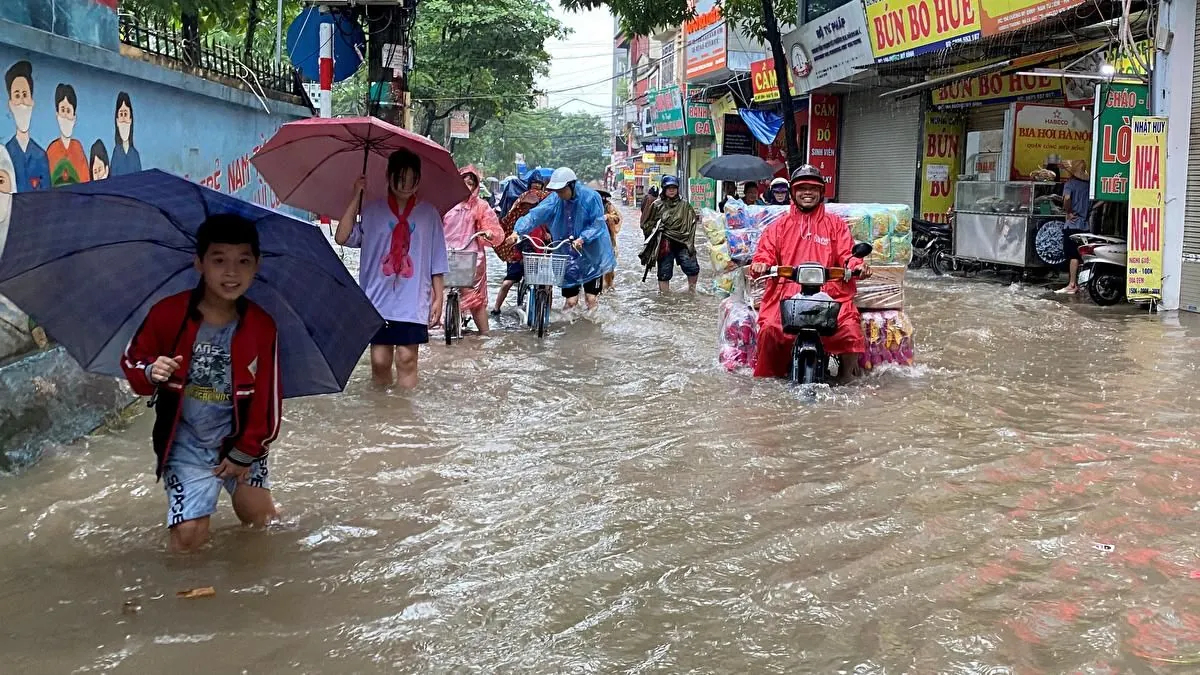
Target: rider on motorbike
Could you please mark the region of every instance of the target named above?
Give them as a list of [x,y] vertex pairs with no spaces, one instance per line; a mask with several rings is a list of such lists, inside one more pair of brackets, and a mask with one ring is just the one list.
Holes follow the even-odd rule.
[[[812,165],[801,165],[791,175],[792,206],[790,213],[767,227],[760,238],[751,264],[751,274],[757,277],[768,273],[771,267],[816,263],[828,268],[846,267],[852,270],[862,267],[861,278],[871,276],[866,262],[851,255],[854,242],[848,226],[842,219],[827,212],[823,203],[825,184],[821,171]],[[801,287],[795,281],[776,277],[768,280],[760,308],[756,363],[753,374],[757,377],[787,377],[795,337],[783,333],[780,302],[799,294]],[[826,353],[840,357],[839,378],[846,378],[857,371],[858,356],[866,350],[860,316],[853,302],[856,291],[855,279],[827,281],[821,289],[841,305],[836,333],[822,339]]]
[[609,236],[602,199],[596,191],[578,183],[574,171],[567,167],[560,167],[554,171],[546,188],[553,192],[528,213],[517,220],[514,231],[507,240],[511,245],[543,224],[548,226],[553,242],[570,241],[578,255],[568,265],[562,292],[568,310],[578,304],[581,287],[586,296],[588,309],[595,309],[603,286],[603,276],[615,268],[615,256]]

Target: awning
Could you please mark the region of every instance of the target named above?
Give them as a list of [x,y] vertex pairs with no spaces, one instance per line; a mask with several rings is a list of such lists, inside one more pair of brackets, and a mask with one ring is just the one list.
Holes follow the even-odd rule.
[[1074,55],[1086,55],[1105,48],[1110,44],[1108,40],[1099,40],[1081,44],[1042,52],[1017,58],[1008,59],[966,70],[935,77],[916,84],[883,93],[879,98],[892,98],[914,95],[960,81],[1001,71],[1024,69],[1052,63]]

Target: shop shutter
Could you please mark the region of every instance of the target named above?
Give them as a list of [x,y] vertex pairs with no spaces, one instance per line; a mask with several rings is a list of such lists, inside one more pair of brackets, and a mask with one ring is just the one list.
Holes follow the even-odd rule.
[[[1180,281],[1180,308],[1189,311],[1200,312],[1200,133],[1191,133],[1189,143],[1188,166],[1183,233],[1183,257]],[[1200,129],[1200,77],[1193,77],[1192,101],[1190,125],[1193,130]],[[1194,67],[1200,68],[1200,30],[1197,30],[1195,41]],[[1172,124],[1182,122],[1173,120]]]
[[920,98],[916,97],[898,101],[879,98],[880,90],[868,90],[847,95],[843,103],[838,200],[845,203],[885,203],[913,205],[914,201],[920,140]]
[[967,132],[1004,130],[1005,114],[1009,104],[994,104],[981,106],[969,109],[967,116]]

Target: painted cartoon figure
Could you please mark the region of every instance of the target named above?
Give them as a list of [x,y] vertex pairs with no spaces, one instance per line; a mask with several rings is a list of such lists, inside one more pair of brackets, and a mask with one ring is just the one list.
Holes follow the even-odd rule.
[[46,153],[50,164],[52,185],[56,187],[89,181],[90,171],[88,160],[81,143],[72,137],[77,118],[78,100],[73,86],[61,82],[56,88],[54,97],[60,134],[47,148]]
[[17,192],[15,179],[16,173],[13,161],[5,148],[0,147],[0,257],[2,257],[6,242],[12,205],[12,194]]
[[107,151],[102,140],[98,139],[91,145],[89,166],[90,170],[90,179],[93,181],[105,179],[111,175],[110,162]]
[[115,129],[114,142],[110,170],[111,175],[116,176],[139,172],[142,168],[139,154],[134,144],[134,121],[131,97],[127,92],[122,91],[117,94],[115,114]]
[[14,186],[24,192],[50,189],[51,183],[47,152],[30,137],[30,126],[34,107],[32,65],[28,60],[15,62],[6,72],[5,81],[9,110],[14,121],[15,135],[4,145],[15,169]]

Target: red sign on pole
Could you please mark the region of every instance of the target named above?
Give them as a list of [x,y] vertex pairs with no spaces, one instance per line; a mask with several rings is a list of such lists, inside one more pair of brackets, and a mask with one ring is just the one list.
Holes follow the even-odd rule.
[[809,162],[820,170],[826,182],[826,198],[831,200],[837,197],[837,176],[838,139],[840,111],[840,96],[829,94],[812,94],[810,99],[808,128],[809,134]]

